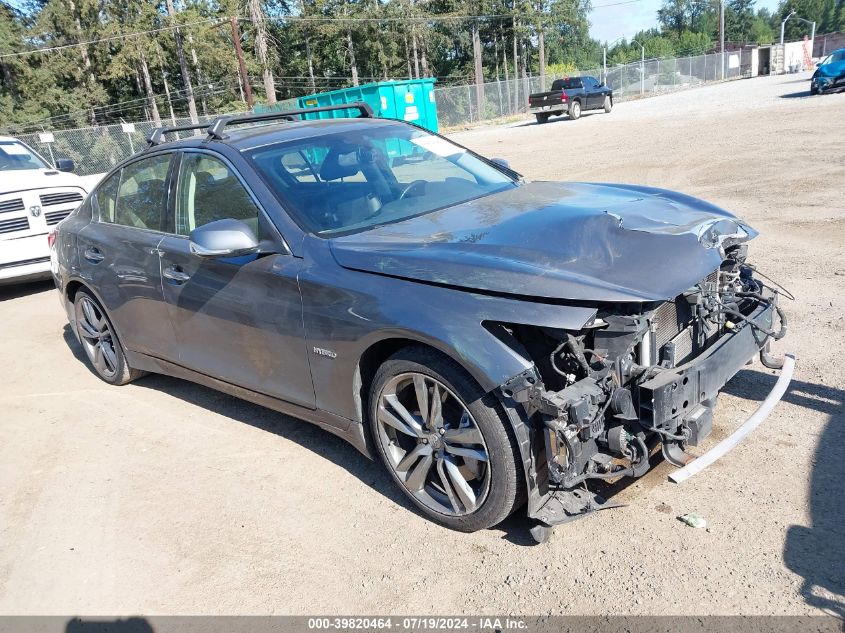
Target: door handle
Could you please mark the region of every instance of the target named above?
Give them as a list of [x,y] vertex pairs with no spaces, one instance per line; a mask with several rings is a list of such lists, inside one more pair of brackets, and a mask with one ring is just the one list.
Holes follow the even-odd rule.
[[105,256],[95,247],[90,247],[85,249],[83,253],[84,258],[91,263],[95,264],[99,263],[104,260]]
[[182,270],[179,266],[169,266],[163,270],[163,276],[167,279],[177,284],[182,284],[190,279],[190,275]]

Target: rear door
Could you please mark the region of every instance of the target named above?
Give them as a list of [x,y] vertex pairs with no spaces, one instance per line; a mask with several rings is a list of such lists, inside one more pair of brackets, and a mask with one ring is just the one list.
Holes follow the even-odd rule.
[[125,166],[99,185],[94,195],[94,220],[79,232],[77,241],[81,276],[88,281],[103,303],[126,349],[168,359],[173,349],[173,333],[162,294],[158,247],[164,236],[163,228],[168,194],[168,180],[173,153],[167,152],[144,157]]
[[251,255],[233,258],[201,258],[190,253],[188,236],[193,229],[216,220],[231,218],[247,223],[259,239],[269,239],[284,251],[283,241],[229,162],[218,154],[202,151],[186,151],[182,156],[174,184],[168,234],[160,245],[164,295],[177,341],[178,363],[185,367],[238,386],[311,408],[316,404],[306,348],[298,274],[303,261],[288,254]]

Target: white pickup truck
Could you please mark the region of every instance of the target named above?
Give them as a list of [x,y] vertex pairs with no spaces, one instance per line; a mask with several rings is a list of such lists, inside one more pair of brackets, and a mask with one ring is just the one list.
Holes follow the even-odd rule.
[[83,201],[88,189],[80,177],[70,172],[74,169],[73,160],[58,159],[54,168],[36,152],[17,139],[0,136],[0,285],[28,281],[50,277],[50,249],[48,235],[52,228],[73,211]]

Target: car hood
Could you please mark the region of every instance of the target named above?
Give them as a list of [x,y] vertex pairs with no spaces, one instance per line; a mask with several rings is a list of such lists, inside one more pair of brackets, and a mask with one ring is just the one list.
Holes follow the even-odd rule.
[[76,187],[88,192],[81,178],[75,174],[51,169],[26,169],[24,170],[8,170],[0,171],[0,193],[9,193],[28,190],[61,187]]
[[756,232],[729,213],[709,203],[678,193],[646,187],[584,183],[534,182],[458,205],[356,234],[330,239],[330,247],[337,262],[346,268],[474,290],[551,299],[604,302],[665,300],[679,295],[720,266],[725,246],[752,238]]

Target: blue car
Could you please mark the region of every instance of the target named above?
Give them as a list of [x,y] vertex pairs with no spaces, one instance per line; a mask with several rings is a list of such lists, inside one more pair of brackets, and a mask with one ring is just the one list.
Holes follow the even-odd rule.
[[810,92],[814,95],[845,88],[845,47],[832,52],[828,57],[818,63],[817,68],[811,79],[811,85]]

